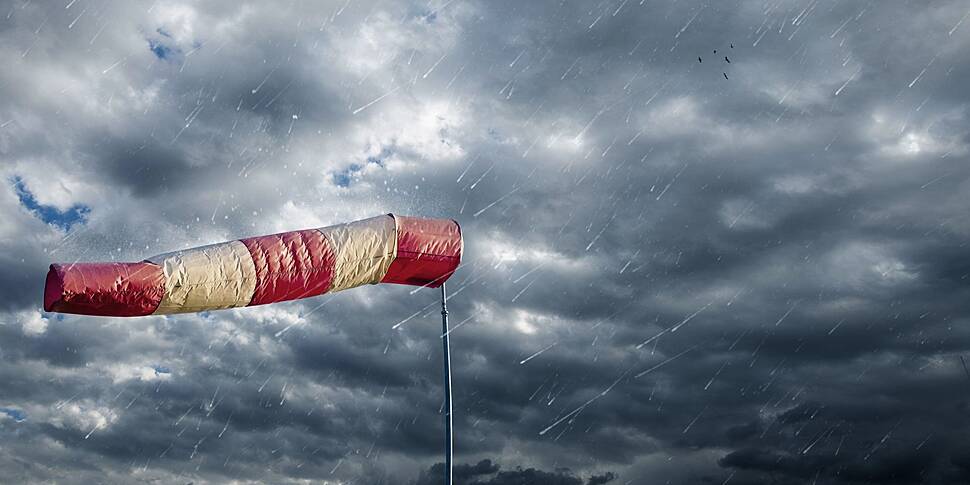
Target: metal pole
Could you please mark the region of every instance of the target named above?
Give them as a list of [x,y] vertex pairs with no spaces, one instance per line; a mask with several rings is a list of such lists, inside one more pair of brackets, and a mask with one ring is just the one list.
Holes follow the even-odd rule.
[[452,485],[453,481],[453,475],[452,471],[453,467],[453,430],[452,407],[451,374],[450,351],[449,337],[448,314],[446,303],[447,295],[445,285],[441,285],[441,304],[442,328],[444,384],[445,406],[444,412],[445,430],[445,485]]

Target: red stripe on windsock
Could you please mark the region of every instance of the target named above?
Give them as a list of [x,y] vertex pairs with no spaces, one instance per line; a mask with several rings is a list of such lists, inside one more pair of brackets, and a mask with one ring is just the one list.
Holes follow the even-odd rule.
[[397,255],[381,282],[433,287],[438,287],[454,273],[460,263],[462,250],[462,240],[460,228],[456,221],[445,219],[429,219],[394,215],[397,226]]
[[290,232],[267,236],[256,237],[240,240],[249,250],[255,263],[257,282],[250,306],[309,297],[323,294],[330,289],[333,277],[335,259],[333,249],[324,235],[315,229]]
[[48,273],[45,286],[44,305],[45,311],[90,315],[113,316],[143,316],[153,313],[162,299],[165,291],[165,279],[160,266],[146,262],[137,263],[94,263],[52,264]]

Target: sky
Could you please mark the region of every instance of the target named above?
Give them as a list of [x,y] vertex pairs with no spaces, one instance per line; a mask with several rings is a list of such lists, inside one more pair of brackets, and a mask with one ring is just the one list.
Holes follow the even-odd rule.
[[963,1],[689,0],[529,1],[233,1],[0,0],[0,473],[3,483],[340,484],[441,484],[443,434],[440,326],[436,290],[379,285],[275,305],[184,315],[109,319],[42,312],[43,281],[50,262],[137,261],[164,252],[257,235],[336,224],[386,213],[457,219],[466,241],[462,265],[450,281],[457,483],[482,485],[970,483],[970,368],[970,196],[970,5]]

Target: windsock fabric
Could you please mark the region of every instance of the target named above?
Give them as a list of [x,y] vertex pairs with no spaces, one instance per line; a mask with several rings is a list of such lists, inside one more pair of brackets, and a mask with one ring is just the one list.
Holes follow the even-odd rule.
[[389,214],[345,224],[249,238],[158,255],[137,263],[93,263],[51,264],[45,285],[44,310],[52,312],[108,316],[138,316],[194,312],[258,305],[304,298],[369,284],[386,283],[438,287],[454,273],[460,262],[463,246],[461,231],[457,222],[449,219],[429,219]]

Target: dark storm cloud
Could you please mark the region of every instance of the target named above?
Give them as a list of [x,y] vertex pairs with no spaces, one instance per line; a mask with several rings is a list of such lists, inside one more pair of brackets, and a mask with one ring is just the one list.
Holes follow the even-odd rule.
[[[112,319],[52,315],[39,312],[43,276],[50,261],[137,260],[166,251],[246,236],[330,224],[386,212],[458,218],[466,238],[465,263],[450,283],[453,325],[456,449],[458,483],[965,483],[970,469],[964,441],[968,426],[970,373],[961,358],[970,346],[967,249],[968,129],[968,11],[961,3],[789,1],[763,2],[307,2],[105,3],[60,2],[0,5],[0,181],[0,290],[1,476],[11,482],[240,482],[439,483],[440,479],[440,335],[434,291],[379,286],[293,303],[188,316]],[[67,226],[51,216],[87,207],[83,220]]]
[[[511,470],[501,470],[499,465],[490,460],[486,459],[474,464],[463,464],[455,466],[453,476],[456,483],[475,485],[511,485],[520,484],[553,485],[600,485],[611,482],[616,478],[614,474],[592,475],[585,481],[574,475],[568,470],[558,470],[554,472],[548,472],[532,468]],[[443,474],[444,464],[439,463],[434,465],[417,480],[416,485],[431,485],[444,483]]]

